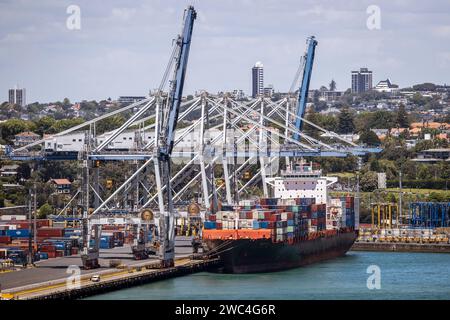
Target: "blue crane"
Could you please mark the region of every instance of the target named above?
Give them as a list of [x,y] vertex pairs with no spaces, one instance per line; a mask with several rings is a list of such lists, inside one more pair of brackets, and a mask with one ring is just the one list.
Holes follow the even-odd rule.
[[[308,46],[307,51],[304,58],[305,63],[302,80],[301,86],[299,89],[299,94],[296,111],[297,119],[296,117],[295,127],[298,132],[301,132],[303,126],[303,122],[301,118],[303,118],[305,114],[309,88],[313,65],[315,52],[315,48],[318,43],[314,38],[316,37],[312,36],[307,39]],[[296,132],[292,138],[299,141],[301,136]]]
[[169,101],[165,110],[161,126],[161,134],[157,149],[157,155],[160,172],[161,185],[166,185],[166,191],[167,209],[160,217],[160,249],[159,254],[162,267],[170,267],[174,265],[174,226],[170,216],[173,212],[173,207],[172,190],[170,181],[171,173],[171,155],[175,138],[175,132],[178,120],[180,105],[182,97],[185,78],[191,42],[194,21],[196,18],[196,12],[193,6],[189,6],[185,12],[183,29],[181,34],[176,41],[177,49],[175,57],[175,64],[174,73],[169,94]]

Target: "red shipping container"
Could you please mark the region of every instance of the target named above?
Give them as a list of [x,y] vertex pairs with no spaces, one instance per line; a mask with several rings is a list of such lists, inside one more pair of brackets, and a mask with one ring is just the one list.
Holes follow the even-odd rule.
[[211,214],[210,216],[209,214],[209,221],[216,221],[216,215],[215,214]]
[[281,214],[277,214],[279,213],[275,214],[272,214],[271,219],[270,217],[270,221],[281,221]]
[[49,251],[51,252],[46,252],[48,256],[48,258],[55,258],[56,256],[56,251]]
[[247,211],[249,212],[246,212],[246,219],[252,219],[253,217],[253,213],[251,211]]
[[295,217],[294,216],[293,212],[286,212],[287,218],[287,220],[291,220]]
[[0,243],[5,244],[9,244],[11,241],[11,237],[7,236],[0,236]]
[[78,248],[74,247],[72,247],[71,252],[72,255],[74,255],[78,254]]
[[224,227],[223,226],[222,222],[217,222],[216,225],[216,229],[220,230]]
[[47,238],[54,237],[63,237],[64,233],[64,229],[62,228],[41,228],[37,230],[37,236],[40,237],[49,237]]
[[63,257],[64,255],[64,251],[60,250],[56,250],[55,255],[57,257]]

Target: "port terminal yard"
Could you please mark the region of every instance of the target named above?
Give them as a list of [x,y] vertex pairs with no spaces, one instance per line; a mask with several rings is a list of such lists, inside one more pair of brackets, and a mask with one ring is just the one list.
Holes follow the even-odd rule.
[[[73,266],[81,267],[80,256],[71,256],[58,258],[37,262],[35,267],[0,274],[1,292],[2,299],[26,300],[31,299],[74,299],[132,286],[206,270],[211,267],[215,266],[219,263],[219,259],[210,259],[206,260],[192,259],[192,250],[189,246],[191,239],[187,237],[179,237],[176,242],[175,267],[160,269],[158,258],[154,257],[144,260],[137,261],[133,259],[128,246],[111,249],[101,250],[99,262],[102,268],[95,270],[80,270],[80,278],[78,283],[67,282],[72,272],[67,273],[68,267]],[[121,264],[115,267],[109,266],[112,260],[120,260]],[[100,275],[100,281],[96,282],[91,281],[92,275]]]

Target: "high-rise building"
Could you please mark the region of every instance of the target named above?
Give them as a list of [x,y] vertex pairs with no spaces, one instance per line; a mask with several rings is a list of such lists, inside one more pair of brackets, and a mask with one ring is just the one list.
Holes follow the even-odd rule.
[[358,71],[351,71],[352,85],[351,87],[352,93],[361,93],[372,89],[372,71],[369,71],[368,68],[360,68],[360,70]]
[[25,107],[26,105],[26,89],[24,88],[19,88],[16,86],[15,88],[11,89],[10,88],[8,93],[9,99],[9,103],[12,104],[16,104],[22,106],[20,107]]
[[260,95],[264,95],[264,78],[263,65],[262,63],[258,61],[252,69],[252,97],[254,98]]
[[263,89],[264,95],[270,97],[274,94],[274,87],[273,85],[269,85]]

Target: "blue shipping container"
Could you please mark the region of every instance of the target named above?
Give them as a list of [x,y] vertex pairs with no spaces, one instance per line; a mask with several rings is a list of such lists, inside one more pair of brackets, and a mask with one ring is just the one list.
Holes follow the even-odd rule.
[[260,228],[265,229],[267,229],[269,226],[269,222],[265,221],[261,221],[260,223],[259,221]]
[[253,229],[259,229],[260,227],[260,225],[258,221],[253,221]]
[[39,257],[41,260],[48,259],[48,253],[44,252],[40,252],[42,253],[39,253]]
[[6,231],[6,235],[14,238],[28,238],[30,234],[29,230],[27,229],[18,229],[16,230],[8,230]]
[[216,229],[216,222],[210,221],[205,221],[204,224],[204,228],[207,229]]

